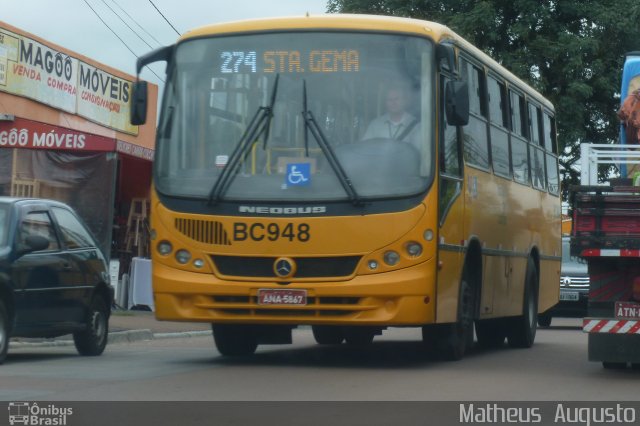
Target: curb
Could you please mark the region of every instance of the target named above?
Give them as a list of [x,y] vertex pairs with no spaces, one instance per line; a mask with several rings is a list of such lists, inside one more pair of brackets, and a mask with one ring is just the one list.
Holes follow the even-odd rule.
[[[176,338],[186,338],[207,336],[211,336],[211,331],[197,331],[162,333],[154,333],[148,329],[139,329],[135,330],[131,330],[108,333],[108,344],[127,343],[150,340],[158,340]],[[16,340],[18,341],[10,341],[9,348],[42,347],[61,347],[74,345],[73,339],[67,338],[57,339],[59,340],[50,339],[44,340],[34,339],[30,341]]]

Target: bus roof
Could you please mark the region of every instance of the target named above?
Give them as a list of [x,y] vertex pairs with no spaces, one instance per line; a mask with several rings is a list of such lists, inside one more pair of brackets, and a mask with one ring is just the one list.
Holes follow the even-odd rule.
[[451,40],[468,52],[488,65],[494,71],[511,82],[515,82],[516,86],[539,101],[548,109],[554,111],[553,105],[539,93],[505,68],[488,55],[473,45],[446,26],[433,22],[409,18],[356,14],[325,14],[290,17],[255,19],[213,24],[197,28],[187,32],[180,37],[180,42],[195,38],[224,34],[295,30],[345,30],[408,33],[429,37],[436,42]]

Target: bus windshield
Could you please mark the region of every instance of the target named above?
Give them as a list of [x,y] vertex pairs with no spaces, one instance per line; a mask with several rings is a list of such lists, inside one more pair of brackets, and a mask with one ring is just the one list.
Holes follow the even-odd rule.
[[406,197],[423,193],[434,178],[434,46],[429,40],[405,35],[323,32],[297,32],[293,33],[269,33],[192,39],[178,45],[166,89],[158,130],[157,156],[155,163],[155,184],[158,191],[167,196],[209,199],[274,201],[333,201]]

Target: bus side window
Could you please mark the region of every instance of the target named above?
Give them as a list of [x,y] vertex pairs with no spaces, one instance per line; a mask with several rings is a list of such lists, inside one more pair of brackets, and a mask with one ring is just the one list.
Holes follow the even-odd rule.
[[514,176],[516,181],[523,184],[528,184],[529,180],[529,173],[528,144],[526,138],[527,133],[525,123],[526,117],[525,113],[526,109],[523,96],[511,89],[509,93],[511,116],[511,158]]
[[510,168],[509,145],[508,133],[507,104],[506,88],[504,83],[499,81],[491,76],[487,78],[488,86],[489,105],[490,119],[490,131],[492,162],[494,171],[498,176],[511,177]]
[[545,150],[552,153],[557,154],[556,133],[555,123],[555,119],[545,112],[543,116],[544,132],[544,144]]
[[541,137],[543,134],[541,127],[542,122],[541,117],[541,109],[533,104],[528,104],[530,128],[530,135],[529,156],[531,163],[531,178],[534,187],[538,189],[546,189],[546,175],[544,153],[542,146],[544,142]]
[[486,88],[483,71],[479,68],[462,59],[461,64],[461,74],[463,78],[467,83],[469,88],[470,106],[470,115],[468,125],[463,128],[464,153],[465,160],[467,163],[489,170],[489,158],[487,134]]

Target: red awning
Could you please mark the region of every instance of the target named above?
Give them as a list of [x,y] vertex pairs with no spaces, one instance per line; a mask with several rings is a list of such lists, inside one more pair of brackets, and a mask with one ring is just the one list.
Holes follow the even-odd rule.
[[51,125],[22,118],[16,118],[12,121],[0,121],[0,148],[14,148],[60,150],[82,152],[118,152],[152,161],[154,150],[116,139],[82,132],[58,126]]

